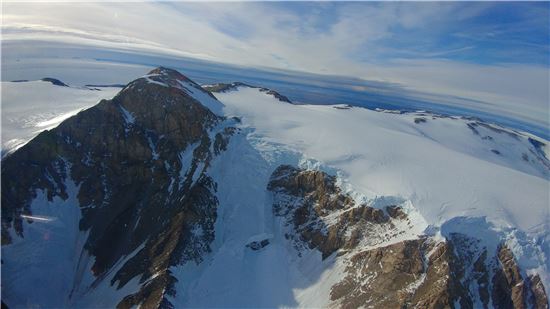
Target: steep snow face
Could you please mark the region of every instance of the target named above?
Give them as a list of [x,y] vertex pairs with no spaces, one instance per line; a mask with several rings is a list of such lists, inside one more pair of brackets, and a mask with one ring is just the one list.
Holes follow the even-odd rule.
[[[56,196],[49,202],[46,191],[38,190],[30,206],[33,211],[33,216],[25,216],[33,222],[24,221],[24,227],[26,231],[24,238],[13,236],[14,242],[8,246],[3,247],[2,254],[3,264],[10,267],[2,267],[2,283],[7,282],[11,284],[3,284],[3,301],[9,304],[23,304],[28,307],[98,307],[114,307],[122,297],[139,289],[137,277],[121,289],[117,290],[108,284],[116,272],[125,263],[124,258],[116,264],[113,272],[108,275],[108,280],[97,283],[90,270],[94,260],[84,248],[89,232],[79,231],[79,223],[82,217],[77,196],[80,189],[71,178],[67,177],[64,182],[68,196],[66,200]],[[132,252],[125,260],[133,256],[136,252]]]
[[111,99],[120,89],[112,87],[93,88],[95,89],[58,86],[46,81],[29,81],[27,82],[1,82],[2,96],[2,156],[18,148],[42,131],[52,129],[64,120],[93,105],[102,99]]
[[[11,303],[15,300],[19,303],[23,300],[27,300],[27,306],[39,305],[46,307],[51,307],[60,304],[68,304],[68,296],[72,288],[71,284],[75,275],[74,266],[82,252],[85,240],[85,233],[76,233],[81,216],[77,198],[78,188],[70,179],[66,184],[69,198],[65,200],[57,197],[49,203],[45,192],[39,191],[31,206],[34,212],[32,218],[37,218],[31,223],[25,222],[25,227],[28,231],[24,238],[13,237],[16,241],[6,250],[2,250],[2,261],[11,267],[2,267],[3,282],[11,282],[3,287],[4,302]],[[50,291],[54,289],[60,292],[54,296]],[[32,287],[32,297],[30,297],[28,287]],[[58,280],[59,276],[63,276],[63,280]]]

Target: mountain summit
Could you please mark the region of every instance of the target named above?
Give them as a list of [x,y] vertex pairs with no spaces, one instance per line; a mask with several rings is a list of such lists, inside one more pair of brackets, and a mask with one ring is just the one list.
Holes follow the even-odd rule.
[[[45,131],[2,161],[2,298],[6,306],[156,308],[191,307],[269,307],[480,308],[549,308],[544,283],[544,261],[527,270],[522,262],[545,254],[518,232],[508,239],[484,217],[455,216],[438,226],[423,216],[422,207],[398,195],[379,195],[370,199],[354,190],[346,175],[295,150],[304,149],[305,139],[286,144],[267,138],[274,123],[284,137],[303,135],[303,112],[319,115],[325,125],[331,116],[348,117],[372,113],[386,121],[399,116],[400,126],[420,131],[440,120],[475,141],[474,147],[481,147],[500,138],[526,154],[525,170],[546,165],[542,141],[535,149],[523,135],[476,123],[476,136],[462,119],[422,116],[424,121],[412,120],[421,116],[397,115],[346,108],[299,106],[277,93],[236,83],[215,86],[223,90],[215,96],[177,71],[160,67],[126,85],[117,95],[71,117],[52,130]],[[315,130],[315,147],[331,143],[330,134],[320,126]],[[266,118],[233,117],[251,106]],[[332,158],[334,166],[341,161],[349,164],[373,154]],[[518,259],[518,248],[533,254]],[[391,165],[391,157],[379,167]]]
[[[23,243],[21,255],[33,251],[32,256],[49,256],[55,260],[38,260],[30,262],[42,264],[44,280],[54,281],[60,289],[52,296],[49,284],[36,288],[34,300],[37,304],[56,307],[62,304],[76,307],[83,293],[102,285],[112,286],[114,291],[128,285],[132,277],[140,287],[137,292],[120,298],[118,305],[125,308],[140,304],[158,305],[163,301],[164,293],[170,293],[173,280],[167,268],[191,260],[200,261],[214,237],[213,230],[218,202],[214,194],[216,185],[206,172],[213,157],[220,152],[232,132],[231,123],[213,112],[220,110],[222,104],[192,81],[176,71],[164,68],[158,68],[130,83],[111,100],[105,100],[65,121],[55,129],[44,132],[2,162],[2,243],[4,247],[5,277],[12,279],[30,265],[10,260],[10,247]],[[31,297],[13,286],[7,290],[6,298],[20,301]],[[26,271],[20,280],[35,278]],[[44,239],[31,245],[33,235]],[[51,220],[47,230],[43,230],[42,224]],[[68,254],[56,257],[58,249]]]

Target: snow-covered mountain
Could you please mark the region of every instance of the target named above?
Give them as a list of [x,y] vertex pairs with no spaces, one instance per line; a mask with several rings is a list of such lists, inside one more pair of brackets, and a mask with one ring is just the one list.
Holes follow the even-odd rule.
[[135,307],[149,308],[216,307],[548,308],[547,289],[550,283],[549,145],[547,140],[472,118],[439,115],[426,112],[405,113],[337,105],[329,106],[297,105],[274,90],[237,83],[200,86],[174,70],[160,67],[126,85],[112,100],[104,100],[44,132],[2,160],[2,301],[9,307]]
[[118,85],[78,86],[68,85],[62,81],[52,78],[43,78],[35,81],[23,80],[17,80],[9,82],[1,82],[2,98],[2,157],[20,147],[43,130],[54,128],[64,120],[84,109],[95,105],[99,100],[112,98],[120,89]]

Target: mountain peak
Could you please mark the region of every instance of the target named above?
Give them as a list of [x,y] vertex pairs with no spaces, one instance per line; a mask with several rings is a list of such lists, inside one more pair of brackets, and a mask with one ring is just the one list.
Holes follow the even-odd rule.
[[150,71],[146,76],[150,77],[153,76],[160,76],[166,79],[170,79],[177,80],[186,81],[190,82],[192,80],[182,74],[178,71],[177,70],[161,66]]
[[[222,112],[223,104],[217,100],[213,94],[205,90],[199,85],[187,77],[176,70],[164,67],[159,67],[152,70],[147,74],[129,83],[117,96],[118,98],[128,96],[144,97],[142,95],[148,95],[151,97],[157,97],[163,93],[168,97],[178,97],[182,95],[190,98],[197,103],[199,103],[218,116],[222,116]],[[163,105],[171,100],[167,99],[163,100],[156,99],[151,101],[163,102]]]
[[[214,114],[223,105],[193,82],[175,70],[158,68],[131,82],[111,100],[104,100],[64,121],[57,127],[43,132],[2,161],[2,245],[9,246],[22,240],[39,239],[26,247],[39,256],[53,257],[45,264],[61,266],[49,268],[50,273],[72,273],[67,278],[79,278],[57,291],[53,298],[43,292],[37,301],[47,307],[60,307],[62,303],[69,307],[90,307],[78,304],[88,292],[93,293],[99,285],[109,290],[128,292],[115,299],[118,308],[127,308],[144,304],[148,308],[155,308],[169,301],[164,297],[169,294],[177,280],[168,269],[192,260],[199,264],[214,238],[214,225],[218,203],[215,193],[217,185],[208,173],[211,162],[225,150],[230,138],[236,130],[232,122]],[[6,265],[17,273],[18,267],[29,267],[3,256],[2,274]],[[62,222],[44,228],[32,223],[41,219]],[[70,233],[81,235],[80,231],[86,231],[86,238],[80,239],[77,246]],[[69,254],[59,254],[61,246],[82,259],[76,260]],[[133,277],[140,277],[140,285],[133,291],[128,286],[135,287]],[[24,294],[13,293],[11,301],[25,298]],[[68,261],[59,261],[58,256],[68,256]],[[116,307],[112,304],[99,307]]]

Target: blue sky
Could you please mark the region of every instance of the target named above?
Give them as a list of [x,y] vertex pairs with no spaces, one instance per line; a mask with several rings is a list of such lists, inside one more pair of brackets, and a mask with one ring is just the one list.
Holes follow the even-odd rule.
[[[506,62],[539,64],[549,66],[549,8],[548,3],[505,3],[451,3],[445,4],[453,7],[450,13],[443,18],[437,18],[432,22],[416,27],[408,29],[399,25],[392,27],[392,36],[380,40],[381,45],[388,48],[388,53],[379,56],[381,60],[393,57],[418,58],[418,57],[441,58],[485,64],[506,63]],[[414,10],[414,6],[431,4],[413,3],[403,3],[403,7]]]
[[[313,2],[280,2],[255,4],[267,12],[281,11],[298,19],[282,17],[275,25],[284,30],[298,33],[303,36],[331,36],[339,23],[348,19],[354,19],[355,23],[348,30],[357,34],[359,40],[357,48],[341,51],[345,56],[358,62],[383,62],[398,58],[416,59],[439,58],[484,64],[507,63],[529,63],[549,66],[549,47],[550,11],[548,2],[450,2],[444,3],[422,2],[383,3],[371,2],[355,3]],[[256,30],[247,23],[229,14],[224,18],[209,20],[213,27],[229,36],[245,41],[254,37]],[[166,4],[185,12],[189,12],[189,6],[180,4]],[[199,10],[197,16],[203,16],[205,12]]]
[[[347,20],[355,20],[345,29],[356,36],[358,43],[354,48],[339,50],[343,56],[358,62],[386,62],[396,58],[415,59],[435,58],[484,64],[513,63],[525,63],[549,66],[550,7],[548,2],[448,2],[444,3],[422,2],[381,3],[377,2],[269,2],[263,3],[246,4],[267,13],[282,14],[273,24],[274,28],[305,37],[335,36],[335,29]],[[221,18],[205,19],[217,30],[231,37],[245,42],[263,34],[230,10]],[[209,13],[191,4],[173,3],[163,3],[184,14],[193,15],[202,19]],[[284,60],[282,56],[273,53],[274,58]]]
[[[174,49],[225,62],[309,71],[323,72],[321,61],[331,59],[353,65],[387,63],[399,59],[439,59],[482,64],[519,63],[549,66],[550,8],[549,2],[290,2],[216,3],[150,2],[134,4],[97,2],[60,5],[43,3],[5,4],[3,30],[25,26],[29,29],[56,30],[87,32],[99,39],[117,34],[129,40],[142,41],[168,49]],[[317,63],[305,63],[299,56],[307,52],[311,58],[317,58]],[[185,44],[194,41],[190,36],[202,38],[203,44]],[[193,26],[193,33],[184,33],[189,26]],[[147,24],[150,31],[139,31]],[[158,28],[164,28],[163,34],[158,35]],[[233,50],[241,56],[226,52]]]
[[129,3],[120,2],[56,3],[3,3],[3,42],[38,40],[132,51],[161,53],[172,56],[182,56],[245,66],[355,77],[362,79],[396,83],[415,90],[468,98],[492,104],[495,109],[512,109],[526,119],[548,123],[550,33],[550,2],[222,2],[151,2]]

